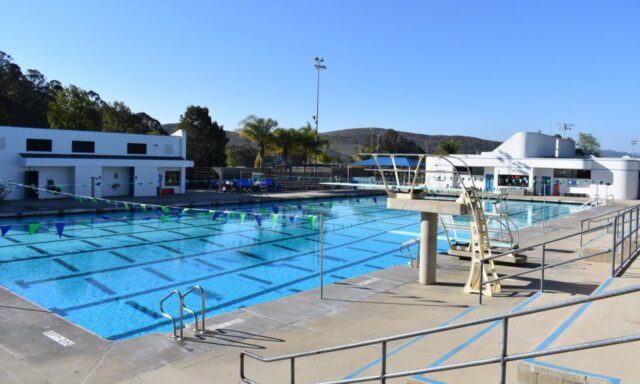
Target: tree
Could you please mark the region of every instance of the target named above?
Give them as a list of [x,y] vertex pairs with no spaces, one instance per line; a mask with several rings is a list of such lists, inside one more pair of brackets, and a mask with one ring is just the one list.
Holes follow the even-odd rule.
[[402,137],[393,129],[386,129],[380,140],[379,150],[378,151],[384,153],[422,153],[425,151],[413,142]]
[[157,120],[150,116],[144,112],[141,112],[134,114],[136,125],[139,131],[138,133],[142,133],[154,135],[167,135],[167,132],[162,128],[162,124]]
[[593,135],[588,133],[584,133],[580,132],[578,136],[578,142],[576,152],[576,154],[584,156],[600,156],[601,148],[599,140]]
[[278,122],[270,118],[261,118],[254,115],[250,115],[239,123],[243,126],[238,131],[241,136],[255,143],[259,147],[259,151],[258,155],[260,159],[259,164],[261,168],[263,165],[263,161],[266,151],[267,146],[270,144],[273,136],[272,130],[278,126]]
[[272,143],[276,153],[282,156],[284,163],[288,165],[289,163],[290,154],[295,153],[299,149],[300,145],[300,136],[299,132],[295,129],[291,128],[278,128],[273,131]]
[[227,146],[225,151],[227,164],[230,166],[243,167],[253,167],[255,158],[258,154],[258,150],[254,147],[250,145],[231,145]]
[[460,148],[460,143],[458,140],[454,139],[445,139],[438,142],[438,149],[435,154],[443,155],[447,155],[454,154],[458,153],[458,152]]
[[48,121],[51,128],[61,128],[92,131],[102,131],[102,114],[101,109],[102,101],[97,93],[90,91],[86,91],[71,84],[58,93],[49,105],[47,116]]
[[223,166],[226,164],[225,147],[228,141],[225,134],[223,127],[211,119],[208,108],[192,105],[187,107],[186,111],[180,118],[178,129],[182,129],[186,130],[187,136],[187,158],[194,161],[194,165],[200,167]]
[[124,102],[118,101],[111,103],[104,102],[101,107],[102,115],[102,124],[103,122],[102,130],[106,132],[140,133],[136,129],[137,120],[127,105]]

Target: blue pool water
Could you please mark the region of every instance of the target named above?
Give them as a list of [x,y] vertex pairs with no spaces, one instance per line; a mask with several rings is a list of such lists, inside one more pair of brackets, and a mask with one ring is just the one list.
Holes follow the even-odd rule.
[[[261,227],[248,218],[243,224],[236,218],[225,223],[224,217],[173,216],[165,223],[155,214],[135,213],[110,213],[108,218],[92,215],[38,219],[39,221],[80,220],[67,225],[61,239],[54,229],[46,227],[30,236],[23,227],[17,226],[0,240],[0,284],[30,300],[107,339],[125,339],[152,332],[171,331],[169,321],[159,315],[158,300],[173,289],[183,291],[198,283],[207,291],[207,315],[218,314],[318,287],[319,228],[311,228],[308,220],[300,218],[294,225],[289,219],[280,219],[273,227],[270,219],[263,222]],[[324,215],[325,284],[409,262],[399,251],[399,246],[419,233],[419,214],[410,212],[387,210],[385,198],[362,197],[357,199],[335,199],[321,207]],[[510,217],[520,229],[543,220],[572,213],[582,208],[568,204],[547,204],[510,201],[509,206]],[[194,294],[186,300],[191,308],[200,308]],[[242,205],[228,208],[259,210],[260,205]],[[446,251],[446,241],[441,237],[438,248]],[[308,210],[295,208],[297,214],[309,214]],[[167,309],[175,311],[176,306],[167,305]],[[273,204],[262,205],[270,210]]]

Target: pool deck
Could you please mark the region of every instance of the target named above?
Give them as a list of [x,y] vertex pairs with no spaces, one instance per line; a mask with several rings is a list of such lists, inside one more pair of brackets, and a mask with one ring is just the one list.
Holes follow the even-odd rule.
[[[538,283],[538,274],[506,282],[503,289],[506,294],[486,299],[486,305],[477,306],[477,295],[462,294],[462,287],[468,272],[468,262],[442,254],[438,262],[438,285],[422,286],[417,284],[417,270],[404,266],[394,267],[339,282],[325,288],[325,299],[320,299],[318,290],[304,292],[247,308],[240,309],[207,319],[206,335],[194,335],[187,330],[187,341],[177,342],[159,333],[122,341],[105,340],[4,289],[0,292],[0,383],[239,383],[239,352],[246,350],[270,356],[386,336],[516,310],[526,305],[533,306],[577,295],[589,294],[608,278],[609,264],[585,261],[547,272],[547,293],[533,296]],[[441,361],[452,362],[477,356],[479,345],[498,345],[498,340],[475,344],[477,328],[444,338],[399,342],[389,345],[389,351],[398,349],[389,363],[389,370],[417,368]],[[379,372],[379,348],[371,346],[341,354],[299,360],[296,365],[302,381],[340,379],[354,372],[361,375]],[[544,228],[537,226],[521,230],[521,244],[529,244],[575,231],[579,228],[580,219],[620,208],[616,205],[596,208],[547,222]],[[554,317],[545,317],[543,322],[530,320],[518,331],[518,322],[514,327],[514,350],[531,348],[560,325],[569,311],[565,311]],[[288,383],[288,366],[281,363],[266,365],[252,361],[248,363],[249,374],[260,383]],[[564,240],[548,250],[548,262],[559,261],[574,256],[577,244]],[[538,254],[530,252],[530,262],[523,266],[505,264],[497,266],[500,273],[512,273],[536,266]],[[481,379],[475,376],[474,383],[496,383],[495,368],[486,368]],[[466,382],[457,375],[472,372],[465,370],[454,373],[428,376],[450,382]],[[303,192],[293,198],[328,197],[329,191]],[[517,369],[515,363],[510,365],[508,382],[516,382]],[[497,327],[480,332],[486,337],[500,331]],[[49,334],[53,339],[43,334],[52,331],[64,338]],[[63,346],[69,339],[74,345]],[[389,382],[407,383],[406,379]]]

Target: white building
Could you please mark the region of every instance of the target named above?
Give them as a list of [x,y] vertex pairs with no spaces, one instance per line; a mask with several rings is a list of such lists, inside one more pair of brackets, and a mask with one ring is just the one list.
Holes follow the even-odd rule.
[[[86,196],[102,197],[115,196],[155,196],[160,194],[185,193],[185,167],[193,167],[193,162],[186,160],[186,132],[180,130],[168,136],[31,128],[0,126],[0,181],[9,181]],[[66,197],[60,194],[45,192],[36,193],[30,188],[15,188],[6,199],[38,198],[43,199]]]
[[[486,191],[494,191],[502,189],[529,194],[596,197],[612,197],[616,199],[638,199],[640,160],[626,156],[621,158],[605,158],[601,157],[575,158],[575,144],[574,140],[538,133],[518,132],[494,150],[476,155],[455,155],[458,171],[467,173],[462,176],[466,181],[472,179],[476,186]],[[459,186],[452,174],[452,167],[443,161],[430,158],[427,168],[432,172],[428,174],[430,185],[443,188]],[[471,169],[471,176],[463,166],[463,162]]]

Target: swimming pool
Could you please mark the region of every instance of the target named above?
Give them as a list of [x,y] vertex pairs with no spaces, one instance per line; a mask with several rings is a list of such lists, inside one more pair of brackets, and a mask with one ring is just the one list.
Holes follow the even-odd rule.
[[[208,315],[223,313],[317,287],[319,235],[318,227],[307,220],[292,221],[285,217],[275,223],[267,220],[260,226],[253,220],[230,220],[226,222],[224,217],[172,216],[167,220],[149,213],[130,213],[109,213],[107,217],[92,215],[68,216],[63,220],[78,219],[67,225],[61,239],[54,229],[29,235],[26,229],[15,229],[0,240],[0,284],[26,298],[107,339],[121,340],[153,332],[167,332],[171,330],[170,322],[158,313],[158,301],[174,288],[183,291],[198,283],[206,290]],[[399,253],[399,246],[419,233],[419,213],[387,210],[384,197],[359,197],[316,201],[315,208],[324,211],[325,284],[408,262],[407,258]],[[579,205],[509,201],[509,213],[519,229],[547,219],[569,214],[582,209]],[[264,211],[282,203],[228,207],[238,210]],[[198,296],[187,297],[189,308],[199,309]],[[309,212],[297,202],[289,202],[301,215]],[[446,240],[439,239],[439,250],[447,250]],[[167,310],[176,312],[168,301]],[[57,220],[53,217],[38,220]]]

